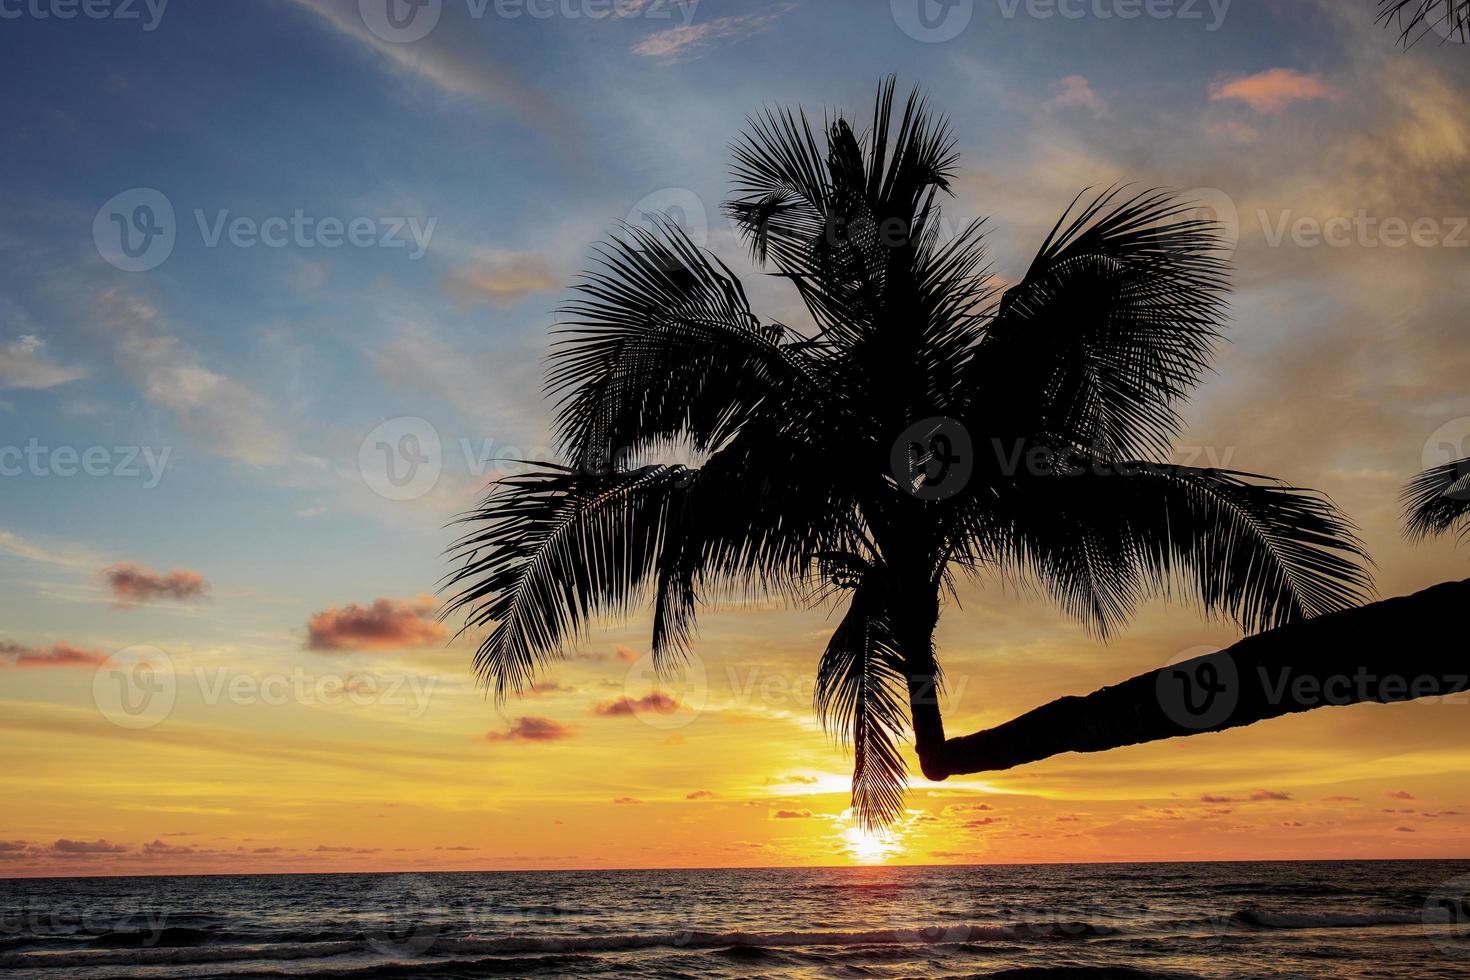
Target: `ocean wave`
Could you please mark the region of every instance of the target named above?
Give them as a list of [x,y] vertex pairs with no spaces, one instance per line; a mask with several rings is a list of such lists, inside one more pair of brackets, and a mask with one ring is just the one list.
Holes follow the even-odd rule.
[[[1417,925],[1429,921],[1422,912],[1270,911],[1249,906],[1223,918],[1048,921],[936,925],[880,929],[759,932],[737,931],[708,932],[692,931],[581,936],[415,936],[412,949],[431,961],[462,957],[619,953],[660,948],[723,951],[731,957],[758,957],[763,950],[797,947],[916,947],[1041,940],[1051,941],[1186,934],[1207,935],[1231,931],[1352,928]],[[113,934],[92,941],[91,948],[0,953],[0,968],[44,969],[89,966],[152,966],[223,963],[238,960],[288,961],[354,955],[392,955],[407,948],[360,933],[282,933],[270,936],[171,927],[161,933],[132,932]]]
[[1274,929],[1321,929],[1407,925],[1416,925],[1435,922],[1435,917],[1422,911],[1387,912],[1381,911],[1364,913],[1354,912],[1308,912],[1304,913],[1267,911],[1255,908],[1248,908],[1236,912],[1230,918],[1230,922],[1257,928]]

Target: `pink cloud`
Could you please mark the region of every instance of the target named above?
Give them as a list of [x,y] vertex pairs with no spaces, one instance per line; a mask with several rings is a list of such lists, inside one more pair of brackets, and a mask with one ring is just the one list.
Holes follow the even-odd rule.
[[489,732],[485,737],[487,741],[496,742],[519,741],[542,742],[553,742],[567,739],[573,736],[575,730],[552,719],[534,716],[528,716],[516,720],[503,732]]
[[165,575],[131,562],[122,562],[103,569],[101,575],[111,590],[116,604],[122,606],[147,603],[158,600],[185,601],[202,597],[207,593],[208,584],[200,573],[186,569],[175,569]]
[[422,595],[412,600],[381,598],[366,608],[353,604],[340,608],[330,608],[314,615],[308,623],[308,649],[320,651],[409,649],[440,645],[448,636],[448,628],[434,619],[437,603],[431,596]]
[[96,667],[107,659],[105,654],[80,649],[63,642],[56,643],[47,648],[27,647],[7,641],[0,641],[0,668],[36,669],[78,667]]
[[1332,93],[1317,75],[1303,74],[1290,69],[1278,68],[1225,82],[1215,83],[1211,88],[1211,101],[1239,100],[1245,102],[1259,113],[1277,113],[1293,102],[1326,98]]
[[679,701],[664,692],[655,691],[644,697],[635,699],[626,696],[594,706],[593,713],[605,717],[621,717],[634,716],[640,713],[671,714],[680,709]]

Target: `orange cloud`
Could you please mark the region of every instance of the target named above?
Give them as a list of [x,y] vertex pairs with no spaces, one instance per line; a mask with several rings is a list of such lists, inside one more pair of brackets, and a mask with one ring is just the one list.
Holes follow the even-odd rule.
[[1253,801],[1286,801],[1291,799],[1291,794],[1284,792],[1263,790],[1259,790],[1251,794],[1250,799]]
[[487,741],[495,742],[516,741],[549,742],[564,740],[572,737],[575,732],[572,728],[549,718],[532,716],[517,719],[503,732],[489,732],[485,737]]
[[95,667],[106,660],[106,654],[79,649],[63,642],[57,643],[48,648],[33,648],[6,641],[0,641],[0,667],[33,668]]
[[434,619],[437,603],[431,596],[422,595],[412,600],[381,598],[366,608],[353,604],[340,608],[333,607],[315,614],[308,623],[307,648],[318,651],[369,650],[386,650],[428,647],[442,643],[448,635],[448,628]]
[[618,660],[625,664],[632,664],[637,662],[640,658],[637,652],[625,646],[616,646],[615,653]]
[[672,714],[680,708],[679,702],[672,696],[660,691],[654,691],[645,697],[634,699],[626,696],[594,706],[593,714],[606,717],[620,717],[633,716],[641,713]]
[[131,562],[122,562],[103,569],[101,575],[111,590],[117,605],[141,604],[162,599],[184,601],[202,597],[208,591],[208,584],[200,573],[186,569],[175,569],[165,575]]
[[809,810],[783,810],[777,810],[774,814],[774,818],[783,820],[792,819],[809,819],[815,815]]
[[1406,800],[1415,800],[1416,798],[1413,794],[1402,790],[1397,791],[1390,791],[1385,794],[1389,799]]
[[1226,82],[1214,84],[1211,88],[1211,101],[1239,100],[1245,102],[1259,113],[1277,113],[1293,102],[1326,98],[1331,93],[1318,76],[1303,74],[1290,69],[1278,68]]

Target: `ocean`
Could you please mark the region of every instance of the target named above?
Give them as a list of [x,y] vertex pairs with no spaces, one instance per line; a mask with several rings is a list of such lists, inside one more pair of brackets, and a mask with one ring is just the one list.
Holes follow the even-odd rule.
[[1470,976],[1470,862],[1419,861],[548,872],[96,878],[0,881],[0,973],[9,978],[215,977],[456,978],[535,976],[602,977],[816,977],[1159,978],[1358,977],[1423,979]]

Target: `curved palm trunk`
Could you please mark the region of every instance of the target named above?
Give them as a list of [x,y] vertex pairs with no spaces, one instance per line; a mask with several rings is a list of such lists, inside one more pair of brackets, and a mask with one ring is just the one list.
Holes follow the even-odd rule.
[[1083,697],[1064,697],[993,729],[945,741],[922,754],[924,774],[931,778],[1008,769],[1066,752],[1095,752],[1157,740],[1226,730],[1293,713],[1364,702],[1392,703],[1430,696],[1447,696],[1470,689],[1470,654],[1464,646],[1464,622],[1470,606],[1470,582],[1442,584],[1419,593],[1321,617],[1249,637],[1223,651],[1147,673]]

